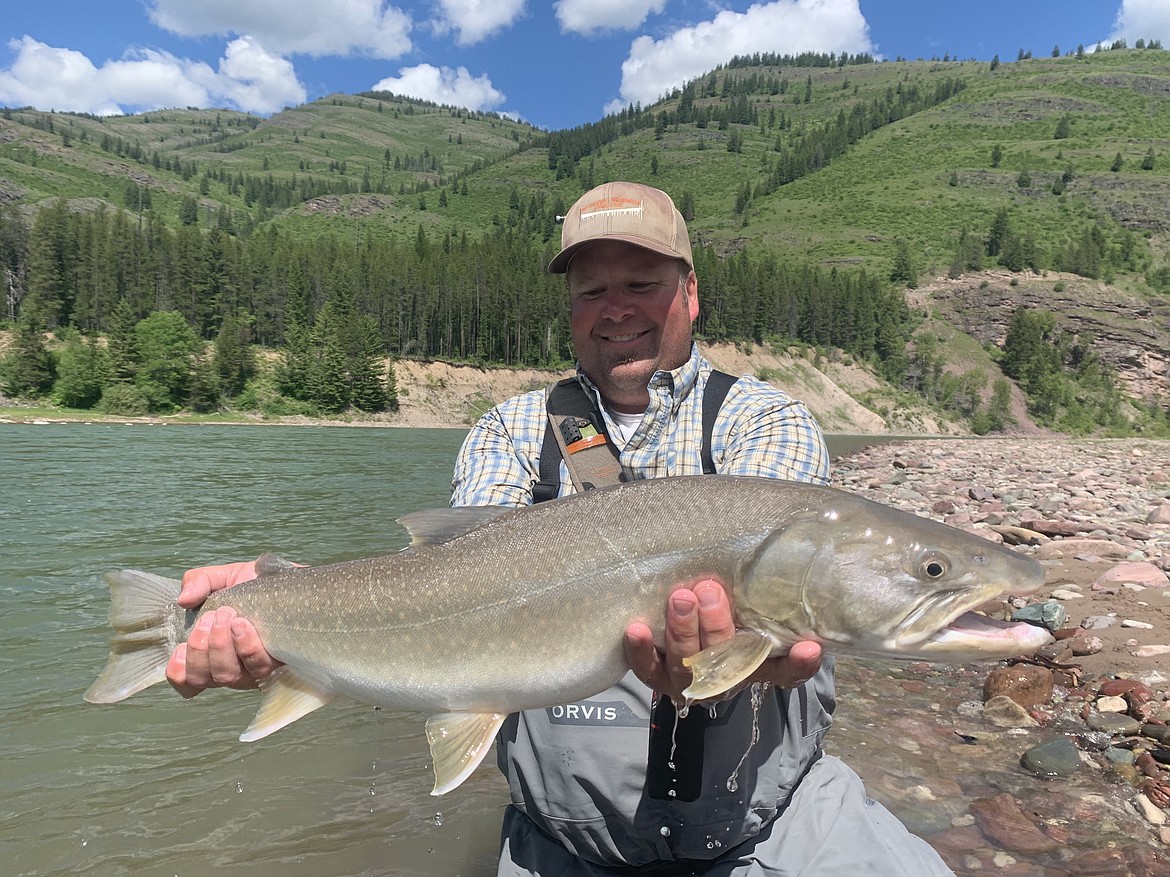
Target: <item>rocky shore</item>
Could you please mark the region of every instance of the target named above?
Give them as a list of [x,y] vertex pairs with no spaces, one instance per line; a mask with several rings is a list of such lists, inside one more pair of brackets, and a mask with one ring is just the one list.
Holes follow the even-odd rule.
[[[1037,654],[990,670],[966,668],[951,678],[951,689],[964,674],[983,676],[966,680],[978,698],[956,704],[923,733],[928,737],[949,723],[962,742],[982,748],[969,770],[984,780],[933,790],[928,782],[921,794],[973,799],[945,825],[930,817],[917,826],[959,874],[1170,874],[1170,772],[1170,538],[1170,442],[1135,439],[1098,441],[1031,437],[996,440],[920,439],[879,445],[834,461],[833,484],[861,495],[964,528],[1033,556],[1047,568],[1047,584],[1041,593],[983,607],[987,615],[1024,619],[1050,628],[1058,640]],[[927,667],[910,667],[900,683],[908,697],[932,690],[930,709],[939,710],[945,675]],[[866,776],[867,782],[887,789],[900,816],[915,810],[916,801],[904,794],[906,764]],[[1007,775],[996,775],[989,765],[998,758],[1015,761]],[[943,754],[956,762],[961,745],[953,743]]]

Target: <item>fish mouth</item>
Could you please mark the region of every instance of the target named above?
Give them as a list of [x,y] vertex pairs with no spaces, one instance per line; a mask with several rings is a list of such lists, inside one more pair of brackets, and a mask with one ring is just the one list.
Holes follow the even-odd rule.
[[938,592],[923,600],[910,611],[895,628],[893,640],[897,648],[912,648],[937,636],[958,619],[983,601],[982,595],[974,595],[967,589],[951,589]]
[[1035,651],[1053,640],[1052,635],[1044,628],[1025,622],[1006,622],[996,620],[970,610],[988,600],[984,594],[973,595],[964,589],[942,593],[918,607],[899,625],[894,638],[895,650],[926,658],[959,658],[986,659],[1010,657]]
[[1006,622],[995,620],[971,611],[962,613],[945,627],[916,648],[924,654],[935,653],[941,655],[974,651],[981,655],[1007,657],[1033,652],[1053,641],[1054,637],[1045,628],[1025,622]]

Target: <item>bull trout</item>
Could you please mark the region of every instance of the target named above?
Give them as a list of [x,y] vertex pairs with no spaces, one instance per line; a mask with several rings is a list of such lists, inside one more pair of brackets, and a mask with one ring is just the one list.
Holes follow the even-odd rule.
[[833,653],[942,661],[999,659],[1033,651],[1051,639],[1045,630],[1031,625],[998,623],[969,611],[1005,592],[1029,593],[1044,584],[1040,563],[971,534],[828,487],[743,476],[697,476],[637,481],[518,509],[474,507],[415,512],[400,519],[414,541],[397,554],[296,569],[262,558],[258,579],[214,593],[197,613],[178,607],[179,581],[129,569],[105,575],[113,594],[109,621],[115,632],[107,666],[83,697],[93,703],[114,703],[162,680],[169,656],[203,612],[230,605],[255,625],[268,651],[286,664],[260,683],[261,707],[240,740],[258,740],[342,695],[380,706],[436,711],[426,726],[436,778],[433,795],[457,788],[483,759],[507,713],[587,699],[616,683],[628,671],[623,638],[630,622],[644,622],[662,644],[666,600],[673,589],[709,576],[723,582],[733,602],[738,632],[733,638],[688,660],[695,679],[684,693],[692,701],[713,698],[743,681],[769,656],[783,655],[798,640],[816,640]]

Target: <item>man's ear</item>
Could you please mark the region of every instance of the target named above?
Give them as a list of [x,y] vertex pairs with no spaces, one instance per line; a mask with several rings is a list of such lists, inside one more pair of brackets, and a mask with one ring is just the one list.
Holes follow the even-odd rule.
[[689,308],[690,321],[693,323],[697,318],[699,313],[699,305],[697,287],[697,277],[693,269],[688,275],[685,281],[685,287]]

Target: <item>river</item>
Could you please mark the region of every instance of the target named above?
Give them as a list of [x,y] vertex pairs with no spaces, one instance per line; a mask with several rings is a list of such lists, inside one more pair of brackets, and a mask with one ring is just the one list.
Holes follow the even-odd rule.
[[[453,794],[433,799],[422,716],[339,701],[254,744],[236,740],[256,709],[254,694],[214,691],[186,703],[162,685],[115,706],[85,705],[80,697],[106,659],[108,593],[99,575],[112,567],[135,567],[177,576],[186,567],[251,557],[270,549],[304,562],[321,563],[397,550],[408,541],[394,519],[410,510],[447,504],[451,463],[464,433],[442,430],[49,424],[0,426],[0,753],[0,873],[8,875],[281,875],[285,877],[491,874],[506,789],[495,769],[481,769]],[[1022,796],[1042,786],[1015,765],[1018,747],[1009,737],[979,729],[976,742],[956,736],[953,718],[961,701],[976,697],[981,677],[975,670],[840,663],[842,703],[828,747],[862,772],[874,794],[923,835],[965,826],[968,799],[1005,790]],[[1064,850],[1011,858],[1019,874],[1037,873],[1101,844],[1143,845],[1142,825],[1124,817],[1121,794],[1081,781],[1059,787],[1070,803],[1090,794],[1102,798],[1112,826],[1081,838],[1072,815]],[[835,453],[851,446],[834,438]]]

